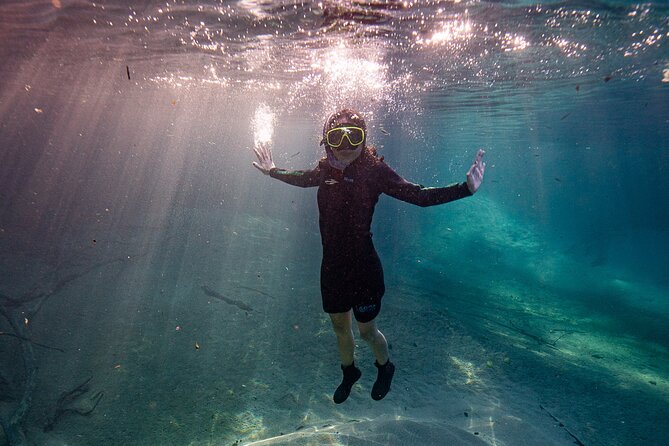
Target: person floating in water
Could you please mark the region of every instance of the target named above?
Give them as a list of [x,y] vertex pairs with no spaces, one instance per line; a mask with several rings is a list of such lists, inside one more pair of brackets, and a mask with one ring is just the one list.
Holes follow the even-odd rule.
[[428,206],[442,204],[472,195],[478,190],[484,175],[483,150],[479,150],[473,164],[467,173],[465,182],[437,188],[426,187],[406,181],[377,156],[375,149],[367,146],[366,122],[360,114],[350,109],[344,109],[332,115],[325,123],[321,145],[325,146],[326,156],[311,170],[285,170],[274,166],[270,144],[260,143],[254,150],[259,162],[252,162],[261,172],[291,185],[302,187],[318,187],[317,197],[323,254],[321,269],[321,290],[323,309],[330,317],[337,339],[343,379],[334,394],[333,401],[338,404],[347,400],[353,384],[361,378],[361,372],[354,364],[354,338],[352,328],[352,315],[356,319],[361,337],[369,344],[374,354],[378,371],[371,393],[373,400],[381,400],[389,392],[395,368],[389,357],[388,344],[376,323],[385,289],[382,265],[373,244],[370,229],[375,206],[381,193],[415,205]]

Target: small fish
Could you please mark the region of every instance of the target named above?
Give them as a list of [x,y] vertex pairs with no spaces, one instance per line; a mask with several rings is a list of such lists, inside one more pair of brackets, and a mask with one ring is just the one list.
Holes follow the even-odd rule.
[[578,93],[580,90],[580,85],[577,84],[575,88]]
[[131,80],[130,72],[129,67],[130,66],[126,65],[126,71],[128,80]]
[[196,350],[199,350],[200,348],[200,346],[198,342],[197,343],[196,341],[194,346]]
[[382,127],[381,126],[380,131],[385,135],[390,135],[390,133]]
[[213,297],[222,301],[228,304],[233,305],[245,311],[249,312],[253,311],[252,307],[251,307],[242,301],[228,298],[219,293],[212,290],[205,286],[202,286],[201,288],[207,296]]
[[560,118],[561,121],[565,119],[570,116],[571,112],[569,112],[567,113]]
[[604,77],[604,82],[609,82],[612,78],[612,76],[608,75]]
[[561,182],[561,179],[557,177],[553,178],[556,180],[554,181]]
[[290,156],[291,159],[295,157],[301,153],[299,150],[298,152]]

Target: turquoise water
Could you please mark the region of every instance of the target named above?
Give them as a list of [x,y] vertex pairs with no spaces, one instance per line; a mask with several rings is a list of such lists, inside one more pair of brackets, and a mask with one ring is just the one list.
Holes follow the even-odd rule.
[[[405,444],[659,445],[669,434],[669,280],[669,50],[669,11],[665,3],[462,1],[370,2],[88,2],[57,0],[0,4],[0,331],[0,443],[60,445]],[[364,376],[344,406],[330,401],[340,377],[335,338],[319,298],[320,241],[315,189],[297,189],[263,176],[251,166],[255,142],[270,141],[279,168],[311,168],[323,154],[318,144],[324,119],[340,107],[355,107],[367,117],[370,141],[395,170],[409,180],[434,187],[462,180],[478,148],[485,148],[487,166],[483,186],[474,197],[426,210],[382,196],[373,223],[374,241],[384,266],[387,290],[378,324],[389,340],[397,372],[391,393],[379,403],[368,394],[375,371],[370,350],[361,340],[355,356]]]

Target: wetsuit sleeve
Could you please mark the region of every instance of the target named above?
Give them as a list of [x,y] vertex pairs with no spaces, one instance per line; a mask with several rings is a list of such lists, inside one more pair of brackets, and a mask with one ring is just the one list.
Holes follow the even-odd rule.
[[419,206],[424,207],[442,204],[470,196],[472,195],[465,181],[444,187],[425,187],[421,185],[412,183],[406,180],[399,175],[391,168],[384,163],[381,163],[381,170],[382,192],[397,199]]
[[282,181],[288,184],[301,187],[314,187],[319,185],[320,173],[320,165],[311,170],[288,170],[276,168],[272,168],[269,173],[271,177]]

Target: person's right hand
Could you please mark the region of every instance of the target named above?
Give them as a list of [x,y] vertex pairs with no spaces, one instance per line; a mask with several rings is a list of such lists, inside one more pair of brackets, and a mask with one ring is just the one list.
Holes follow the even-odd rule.
[[254,151],[260,163],[253,162],[253,166],[255,167],[266,175],[269,175],[270,170],[275,167],[276,167],[273,161],[272,156],[271,146],[267,143],[261,142],[256,145]]

